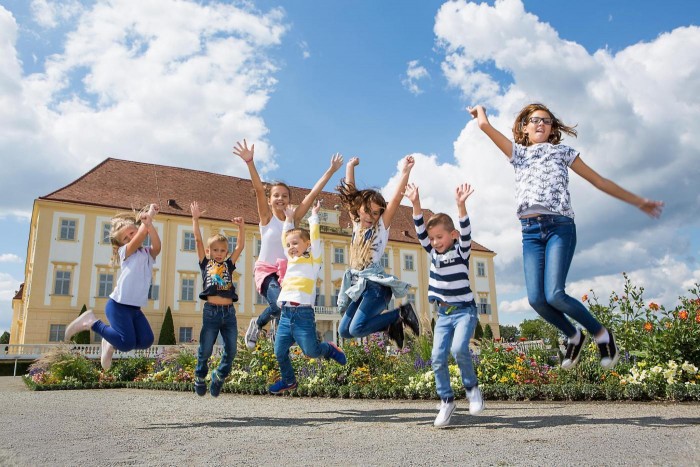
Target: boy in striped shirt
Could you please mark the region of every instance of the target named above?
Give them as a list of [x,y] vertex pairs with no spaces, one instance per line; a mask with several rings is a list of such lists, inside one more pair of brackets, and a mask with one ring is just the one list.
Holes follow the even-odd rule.
[[318,213],[320,209],[320,201],[316,201],[309,219],[309,230],[294,228],[294,209],[288,206],[285,210],[286,219],[283,226],[282,241],[288,261],[287,268],[278,301],[281,311],[281,315],[274,344],[276,357],[280,367],[281,378],[268,388],[271,393],[276,394],[295,389],[297,383],[289,353],[289,349],[296,341],[306,356],[313,358],[321,356],[332,359],[342,365],[346,364],[346,356],[333,342],[318,342],[313,305],[316,297],[316,280],[322,264],[322,254]]
[[423,217],[418,188],[415,184],[408,184],[404,194],[413,204],[413,217],[417,235],[421,244],[431,257],[428,300],[438,304],[438,317],[435,325],[432,355],[432,367],[435,374],[436,388],[441,400],[440,410],[434,422],[435,427],[447,426],[456,407],[450,381],[448,362],[449,352],[453,355],[458,365],[469,402],[469,411],[472,416],[480,413],[484,407],[483,399],[478,385],[469,347],[469,342],[474,332],[478,319],[477,311],[469,281],[469,261],[471,249],[471,228],[466,206],[466,200],[474,192],[470,184],[464,183],[456,187],[455,196],[458,209],[460,231],[456,230],[453,221],[447,214],[439,213],[432,216],[426,223]]

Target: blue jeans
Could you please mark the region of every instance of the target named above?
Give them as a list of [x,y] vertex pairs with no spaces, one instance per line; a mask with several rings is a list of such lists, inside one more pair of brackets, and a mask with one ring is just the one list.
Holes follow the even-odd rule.
[[393,310],[382,314],[382,311],[386,309],[392,296],[392,289],[372,281],[368,281],[365,289],[359,299],[350,303],[341,320],[339,326],[339,333],[342,338],[357,338],[364,337],[373,333],[386,330],[390,324],[394,323],[399,317],[399,310]]
[[116,349],[123,352],[127,352],[136,349],[145,349],[151,346],[154,341],[154,335],[147,319],[139,307],[121,304],[110,298],[106,304],[105,313],[110,325],[107,325],[99,320],[92,325],[92,329]]
[[305,355],[312,358],[323,357],[328,358],[332,349],[329,344],[318,340],[314,312],[312,306],[283,306],[274,345],[275,352],[280,368],[281,379],[287,384],[293,384],[296,380],[291,360],[288,351],[295,342],[300,346]]
[[477,311],[474,305],[464,307],[453,310],[449,314],[445,314],[448,307],[440,306],[438,310],[438,317],[434,329],[434,337],[432,355],[432,367],[435,374],[436,387],[438,395],[442,399],[454,398],[454,393],[450,383],[448,358],[451,351],[460,370],[463,385],[467,390],[477,385],[477,377],[475,373],[469,346],[470,340],[474,333],[478,319]]
[[260,291],[262,296],[265,297],[269,305],[256,320],[257,327],[261,329],[271,321],[274,319],[279,319],[281,312],[281,310],[277,304],[277,301],[281,291],[281,288],[279,283],[277,274],[271,274],[264,279]]
[[234,305],[215,305],[207,302],[204,306],[203,311],[203,321],[200,336],[197,365],[195,371],[195,376],[205,378],[208,372],[208,361],[211,356],[215,342],[220,331],[223,339],[223,352],[220,363],[217,369],[219,375],[223,380],[228,376],[231,370],[233,360],[237,352],[237,322]]
[[593,335],[599,334],[603,327],[592,315],[581,302],[565,294],[565,283],[576,245],[576,227],[572,218],[558,215],[543,215],[541,216],[521,219],[523,251],[524,273],[529,303],[541,317],[556,327],[568,337],[574,337],[577,333],[576,329],[566,316],[567,315],[577,321]]

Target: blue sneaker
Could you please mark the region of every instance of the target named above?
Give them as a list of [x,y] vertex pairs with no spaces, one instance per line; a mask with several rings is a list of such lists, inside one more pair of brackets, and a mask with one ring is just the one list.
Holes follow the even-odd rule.
[[212,397],[217,397],[220,395],[222,387],[225,381],[224,379],[220,377],[217,371],[213,371],[211,375],[211,381],[209,390]]
[[199,396],[203,396],[205,395],[207,390],[206,383],[204,378],[196,377],[195,378],[194,387],[195,393]]
[[336,344],[331,342],[327,342],[330,347],[330,353],[328,357],[334,360],[340,365],[344,365],[348,362],[346,356],[344,353]]
[[291,391],[297,387],[297,383],[296,381],[290,384],[285,383],[284,381],[280,379],[268,388],[271,394],[280,394],[286,391]]

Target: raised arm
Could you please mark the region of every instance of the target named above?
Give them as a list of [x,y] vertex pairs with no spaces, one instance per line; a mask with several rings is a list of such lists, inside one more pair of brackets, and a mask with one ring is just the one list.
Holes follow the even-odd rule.
[[472,117],[477,119],[479,128],[485,133],[508,158],[512,157],[513,144],[507,137],[493,127],[490,123],[486,114],[484,107],[480,105],[466,108],[472,116]]
[[661,215],[664,204],[662,201],[656,201],[643,198],[622,188],[614,182],[601,176],[595,171],[582,161],[581,157],[577,156],[570,168],[580,176],[597,188],[607,194],[637,207],[651,217],[657,218]]
[[260,224],[267,225],[270,221],[272,216],[272,212],[268,204],[264,185],[261,180],[254,163],[254,143],[249,149],[245,138],[242,144],[238,141],[232,152],[240,157],[247,165],[250,175],[252,184],[255,191]]
[[467,199],[472,195],[474,191],[472,187],[467,182],[462,184],[458,185],[455,191],[455,197],[457,205],[458,210],[458,214],[460,219],[468,216],[466,204]]
[[421,201],[420,203],[419,191],[418,187],[412,183],[408,183],[404,192],[404,196],[412,203],[413,209],[413,215],[417,216],[422,214]]
[[245,246],[245,233],[244,231],[245,225],[243,217],[233,217],[232,222],[238,227],[238,237],[237,241],[236,246],[230,257],[231,262],[235,263],[237,261]]
[[415,163],[413,156],[406,156],[403,161],[402,171],[400,180],[393,197],[389,202],[386,209],[382,215],[382,219],[386,228],[388,229],[399,206],[404,194],[404,191],[408,182],[411,170]]
[[297,207],[294,214],[294,218],[295,224],[299,223],[301,220],[311,207],[315,199],[319,194],[333,175],[343,164],[343,156],[336,152],[331,158],[330,166],[316,183],[310,192],[306,195],[302,201]]
[[355,178],[355,166],[359,165],[360,161],[358,157],[352,157],[346,165],[346,169],[345,182],[347,185],[351,185],[356,187]]
[[468,183],[464,183],[457,186],[455,192],[455,197],[458,208],[460,231],[459,243],[462,250],[462,256],[468,258],[471,252],[471,227],[466,206],[466,201],[474,192],[473,188]]
[[193,201],[190,206],[191,213],[192,217],[192,221],[193,229],[198,257],[198,261],[200,262],[206,257],[206,252],[204,247],[199,224],[199,219],[203,211],[200,211],[197,201]]
[[156,230],[152,225],[152,219],[159,210],[158,204],[154,203],[150,205],[148,212],[142,212],[140,215],[141,224],[138,229],[137,232],[127,244],[126,247],[125,258],[129,257],[132,254],[140,247],[141,247],[147,236],[151,235],[152,246],[151,247],[151,255],[154,259],[159,253],[161,249],[161,245],[159,237]]

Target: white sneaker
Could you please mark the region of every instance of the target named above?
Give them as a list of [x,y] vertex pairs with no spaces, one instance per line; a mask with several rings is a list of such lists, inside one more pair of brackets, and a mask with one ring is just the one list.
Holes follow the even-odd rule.
[[89,309],[84,313],[79,316],[68,325],[65,331],[64,338],[65,342],[69,342],[71,337],[80,332],[85,331],[90,329],[93,324],[98,320],[91,309]]
[[469,401],[469,411],[470,415],[477,415],[483,411],[485,407],[482,395],[480,390],[478,386],[467,391],[467,398]]
[[103,338],[101,345],[101,365],[103,370],[107,371],[111,367],[113,354],[114,352],[114,348],[107,340]]
[[456,403],[453,401],[449,402],[445,401],[441,401],[439,412],[434,422],[434,427],[444,427],[449,425],[450,420],[453,413],[456,408]]
[[256,346],[260,331],[258,327],[255,318],[249,322],[250,323],[245,335],[245,339],[246,345],[251,350],[255,348]]

